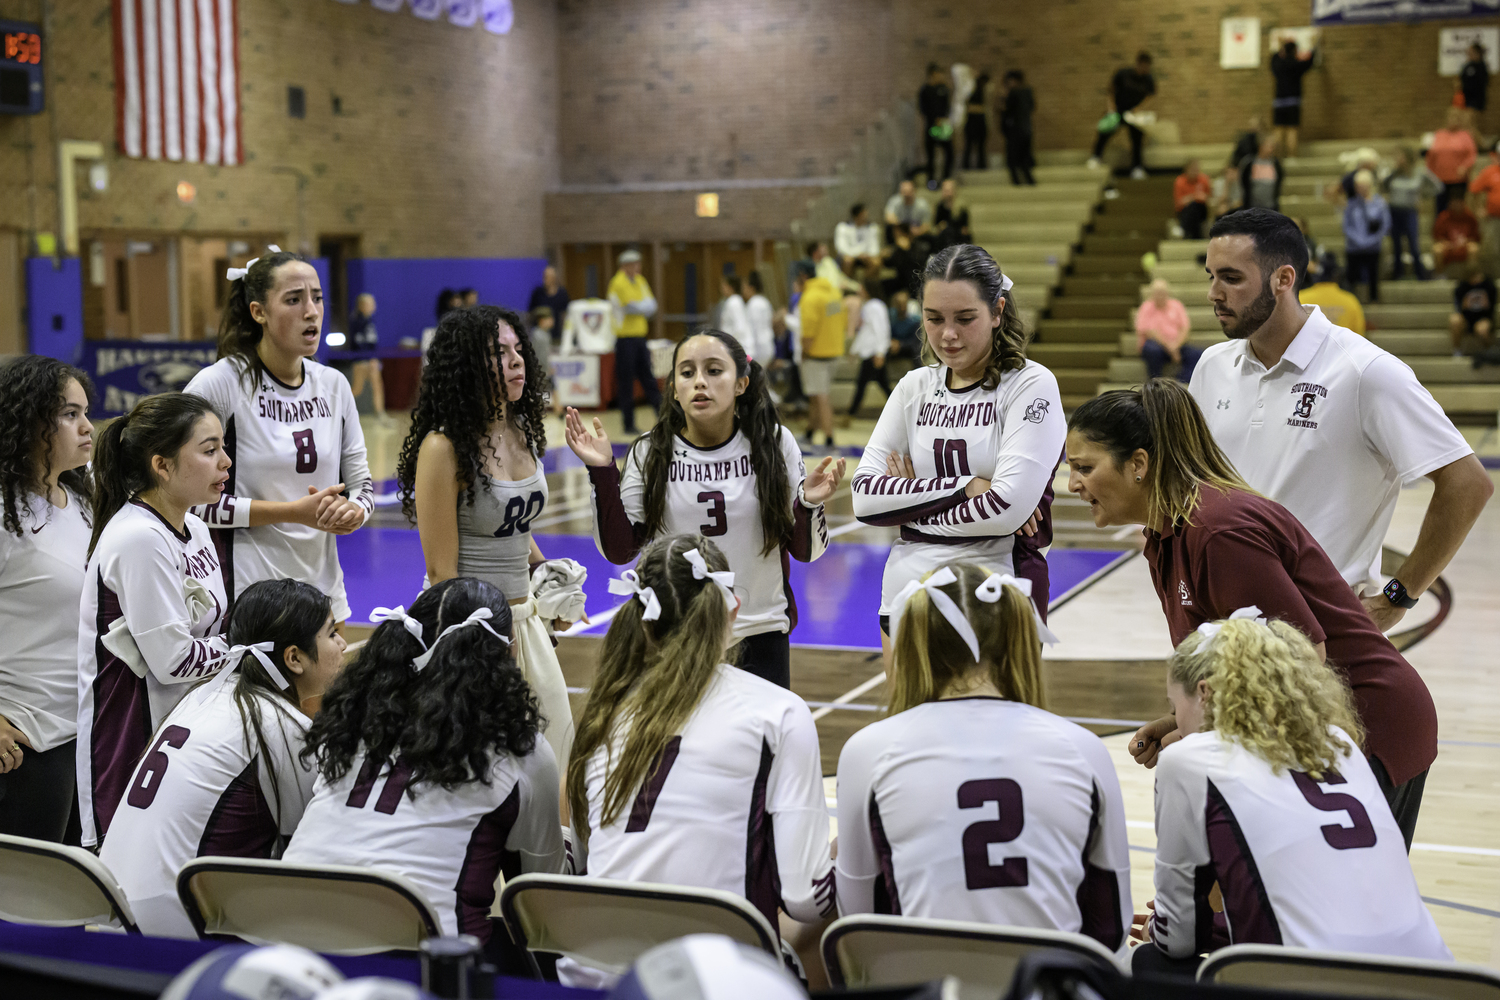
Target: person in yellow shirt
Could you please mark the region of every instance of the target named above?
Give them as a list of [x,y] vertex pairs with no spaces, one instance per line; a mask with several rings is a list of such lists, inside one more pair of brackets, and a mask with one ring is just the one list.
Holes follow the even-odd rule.
[[614,360],[617,403],[620,409],[624,431],[628,435],[636,435],[635,412],[635,386],[638,381],[644,390],[647,404],[655,411],[661,406],[661,395],[657,381],[651,371],[650,352],[646,344],[649,326],[648,319],[656,313],[657,304],[649,284],[641,273],[642,257],[638,251],[630,248],[618,256],[619,269],[609,283],[607,295],[615,311],[617,327]]
[[1299,294],[1301,304],[1318,306],[1334,325],[1344,327],[1362,336],[1366,335],[1366,322],[1362,306],[1357,296],[1339,286],[1340,270],[1336,262],[1330,259],[1324,259],[1318,282],[1303,289]]
[[842,292],[830,281],[817,275],[815,267],[810,261],[799,261],[795,267],[794,285],[799,295],[798,311],[801,327],[802,360],[801,369],[803,388],[809,400],[807,443],[813,446],[815,433],[821,430],[826,446],[833,447],[834,416],[830,396],[833,366],[845,354],[848,318]]

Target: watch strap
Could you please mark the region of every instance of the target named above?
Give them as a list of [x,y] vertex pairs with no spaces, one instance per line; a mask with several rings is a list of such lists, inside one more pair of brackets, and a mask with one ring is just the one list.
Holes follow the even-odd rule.
[[1418,604],[1417,599],[1410,596],[1404,586],[1398,579],[1392,578],[1383,590],[1383,594],[1392,605],[1407,609],[1413,608]]

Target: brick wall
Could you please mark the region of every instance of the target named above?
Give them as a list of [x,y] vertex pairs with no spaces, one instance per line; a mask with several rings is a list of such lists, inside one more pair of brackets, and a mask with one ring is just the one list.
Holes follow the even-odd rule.
[[[556,6],[547,0],[516,0],[516,26],[508,37],[326,0],[242,0],[239,7],[245,165],[222,168],[127,159],[116,152],[110,0],[54,0],[48,99],[58,139],[97,139],[107,146],[111,180],[107,194],[80,199],[81,229],[168,230],[217,234],[282,232],[291,245],[298,243],[297,173],[305,178],[306,238],[315,244],[319,233],[360,234],[364,255],[378,257],[534,257],[543,251],[541,191],[556,181]],[[56,230],[54,124],[46,114],[32,118],[0,118],[0,225],[31,227],[28,170],[36,177],[36,227]],[[41,0],[3,0],[3,17],[41,21]],[[294,120],[287,115],[287,86],[306,88],[307,117]],[[197,185],[197,199],[192,205],[179,204],[174,189],[182,179]],[[342,114],[333,113],[333,96],[342,98]]]

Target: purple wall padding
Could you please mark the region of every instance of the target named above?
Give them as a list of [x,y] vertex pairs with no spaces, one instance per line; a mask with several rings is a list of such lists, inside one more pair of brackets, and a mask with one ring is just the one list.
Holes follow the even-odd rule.
[[76,365],[81,358],[83,337],[83,311],[81,269],[79,258],[64,258],[55,265],[52,257],[31,257],[26,260],[26,288],[28,348],[32,353],[48,356]]
[[[396,348],[401,338],[419,338],[423,329],[436,325],[435,307],[440,289],[476,288],[481,303],[504,306],[524,312],[532,288],[539,284],[546,262],[543,258],[367,259],[351,259],[347,264],[351,310],[355,296],[368,292],[376,297],[377,310],[375,321],[382,350]],[[341,328],[326,324],[327,329]]]

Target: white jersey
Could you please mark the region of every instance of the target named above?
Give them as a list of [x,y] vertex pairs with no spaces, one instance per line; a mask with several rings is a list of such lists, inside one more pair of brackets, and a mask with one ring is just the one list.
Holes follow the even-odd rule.
[[753,331],[750,324],[746,302],[739,294],[732,294],[724,300],[720,314],[721,329],[735,338],[748,353],[753,345]]
[[892,340],[889,310],[885,303],[877,299],[868,299],[861,307],[859,315],[859,325],[849,352],[860,359],[867,359],[888,354],[891,348]]
[[148,935],[197,938],[177,895],[176,876],[186,862],[201,855],[272,859],[300,821],[312,791],[314,773],[297,760],[309,720],[286,699],[267,693],[252,699],[267,746],[265,756],[253,742],[247,745],[240,709],[234,695],[235,677],[219,687],[189,694],[168,716],[131,778],[129,789],[114,816],[99,857],[120,882],[141,930]]
[[[734,591],[742,603],[733,628],[734,640],[767,632],[789,632],[796,624],[796,608],[790,585],[788,556],[808,563],[819,557],[828,546],[825,507],[808,505],[801,497],[806,468],[792,431],[781,427],[781,456],[786,468],[794,527],[790,544],[764,554],[761,514],[748,439],[739,430],[725,443],[708,449],[696,448],[679,435],[673,441],[662,534],[699,533],[715,541],[735,575]],[[650,540],[643,533],[645,490],[644,468],[650,439],[643,435],[627,453],[623,474],[612,465],[589,468],[595,515],[594,531],[597,547],[612,563],[629,563]]]
[[766,368],[775,357],[775,337],[773,323],[774,311],[769,299],[764,294],[756,294],[749,299],[746,305],[747,318],[751,332],[750,341],[743,344],[749,356]]
[[938,701],[920,705],[859,730],[844,746],[838,768],[839,849],[837,883],[840,914],[871,912],[1050,929],[1086,934],[1112,950],[1123,950],[1132,918],[1129,854],[1122,797],[1112,760],[1097,736],[1042,709],[998,698],[974,697]]
[[613,305],[608,300],[597,298],[574,299],[568,305],[563,324],[560,354],[567,355],[578,353],[603,355],[612,352],[614,348],[616,319]]
[[66,743],[77,735],[79,619],[66,611],[78,604],[83,587],[91,527],[84,511],[85,502],[70,492],[66,508],[56,508],[43,496],[17,498],[22,530],[19,537],[0,528],[0,631],[4,636],[5,649],[0,655],[0,714],[27,737],[31,749],[41,753]]
[[[223,641],[210,641],[221,631],[228,604],[220,564],[208,528],[196,515],[188,514],[181,534],[145,503],[135,499],[123,506],[105,526],[87,569],[80,604],[78,643],[77,781],[84,846],[92,847],[102,838],[155,729],[182,698],[189,686],[214,674],[226,664],[219,651]],[[104,644],[109,628],[120,618],[147,669],[144,678]],[[197,581],[193,588],[208,595],[201,601],[188,599],[189,581]]]
[[250,507],[255,500],[289,502],[307,498],[309,486],[321,489],[344,482],[348,497],[363,508],[367,519],[373,508],[374,491],[357,409],[348,380],[341,373],[309,359],[304,361],[302,385],[292,388],[263,372],[254,392],[246,392],[239,360],[223,359],[197,373],[185,390],[209,400],[224,423],[225,449],[233,463],[224,496],[215,504],[193,508],[215,531],[233,596],[256,581],[289,578],[313,585],[330,597],[336,621],[346,621],[350,615],[335,535],[306,525],[283,523],[249,527]]
[[[1156,771],[1156,894],[1152,936],[1157,945],[1174,957],[1190,957],[1223,942],[1213,940],[1214,920],[1208,897],[1211,885],[1219,884],[1230,941],[1439,960],[1453,959],[1419,894],[1400,830],[1363,754],[1346,752],[1334,773],[1319,783],[1300,771],[1275,772],[1264,759],[1214,732],[1192,734],[1162,751]],[[1353,747],[1348,735],[1334,728],[1334,734]]]
[[610,746],[599,748],[587,763],[586,778],[590,835],[585,846],[575,843],[575,868],[589,876],[712,888],[743,895],[776,927],[778,906],[798,921],[813,921],[832,915],[835,905],[827,810],[816,726],[803,699],[769,682],[727,665],[719,665],[701,701],[679,735],[671,738],[628,808],[611,825],[600,828],[607,756],[617,760],[624,747],[625,727],[620,725]]
[[566,857],[559,819],[559,777],[555,759],[547,741],[538,734],[534,751],[522,759],[504,753],[493,758],[488,784],[472,780],[449,790],[427,783],[408,789],[409,769],[398,761],[395,767],[366,758],[333,784],[318,776],[312,800],[283,858],[289,863],[350,865],[393,872],[414,883],[441,918],[444,935],[471,934],[487,941],[497,878],[531,872],[558,874],[566,869]]
[[[1042,365],[1028,361],[1022,369],[1004,373],[995,389],[986,390],[980,382],[961,390],[948,389],[948,366],[919,366],[901,379],[880,416],[851,483],[854,512],[863,523],[901,527],[901,538],[894,544],[884,572],[880,613],[886,615],[897,591],[937,567],[961,561],[977,563],[998,572],[1011,573],[1014,535],[1036,511],[1061,457],[1067,430],[1056,377]],[[915,479],[887,475],[887,457],[892,454],[908,455],[915,471]],[[989,491],[966,500],[966,487],[975,476],[992,482]]]

